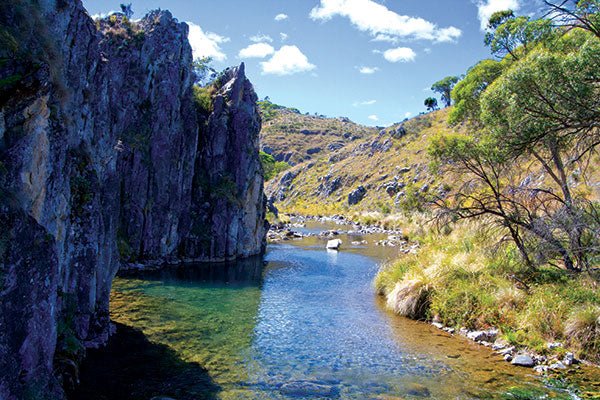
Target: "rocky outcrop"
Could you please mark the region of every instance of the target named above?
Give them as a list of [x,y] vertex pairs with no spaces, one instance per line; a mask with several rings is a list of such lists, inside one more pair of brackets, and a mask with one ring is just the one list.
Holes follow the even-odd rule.
[[181,248],[181,256],[187,260],[212,261],[223,261],[241,257],[249,257],[265,250],[267,226],[265,222],[266,198],[263,192],[263,181],[262,168],[258,157],[259,135],[261,124],[259,114],[256,105],[257,97],[249,80],[245,76],[243,63],[240,67],[225,71],[216,84],[219,88],[213,100],[213,109],[199,143],[200,154],[196,161],[191,209],[192,223],[190,232],[186,237]]
[[121,15],[94,22],[78,1],[9,2],[0,6],[0,20],[15,46],[0,48],[0,282],[0,398],[8,400],[28,398],[51,399],[61,398],[60,379],[64,385],[77,382],[76,363],[86,348],[105,344],[109,334],[108,306],[111,283],[121,261],[145,263],[222,260],[262,253],[265,235],[262,173],[258,156],[259,118],[255,103],[256,97],[242,67],[230,70],[220,78],[211,111],[199,112],[194,103],[192,58],[187,25],[177,22],[168,11],[153,12],[134,24]]
[[359,203],[364,198],[367,193],[367,190],[361,185],[351,192],[348,196],[348,204],[351,205],[355,205]]

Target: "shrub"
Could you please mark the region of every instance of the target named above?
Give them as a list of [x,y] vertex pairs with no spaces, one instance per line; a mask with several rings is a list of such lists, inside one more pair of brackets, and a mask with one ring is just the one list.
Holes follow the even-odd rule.
[[197,85],[193,85],[193,90],[194,102],[199,113],[204,116],[208,116],[213,110],[213,102],[214,88],[211,86],[205,87],[201,87]]
[[266,153],[261,151],[259,154],[261,164],[263,169],[265,181],[269,181],[283,171],[287,170],[292,166],[285,162],[277,162],[272,155]]

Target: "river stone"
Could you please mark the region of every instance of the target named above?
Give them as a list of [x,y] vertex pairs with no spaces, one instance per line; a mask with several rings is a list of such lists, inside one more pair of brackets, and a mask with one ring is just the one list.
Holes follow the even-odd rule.
[[332,386],[314,382],[306,381],[296,381],[294,382],[290,382],[282,385],[280,389],[281,393],[292,396],[303,397],[332,397],[337,395],[337,389]]
[[338,250],[339,250],[343,242],[339,239],[335,239],[333,240],[329,240],[326,247],[327,249]]
[[514,365],[526,367],[532,367],[536,364],[532,357],[526,354],[519,354],[514,357],[511,363]]

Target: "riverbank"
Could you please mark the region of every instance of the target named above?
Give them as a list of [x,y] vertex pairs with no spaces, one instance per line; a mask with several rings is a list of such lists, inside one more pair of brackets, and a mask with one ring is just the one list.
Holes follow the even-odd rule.
[[496,231],[485,224],[464,223],[445,227],[443,233],[430,230],[414,238],[422,245],[418,253],[405,255],[383,267],[375,280],[376,291],[386,300],[387,306],[397,314],[433,322],[439,328],[462,334],[497,351],[508,361],[521,366],[534,367],[540,372],[565,369],[579,360],[596,364],[600,359],[600,292],[598,288],[598,271],[574,273],[549,265],[531,269],[522,264],[514,247],[500,239]]

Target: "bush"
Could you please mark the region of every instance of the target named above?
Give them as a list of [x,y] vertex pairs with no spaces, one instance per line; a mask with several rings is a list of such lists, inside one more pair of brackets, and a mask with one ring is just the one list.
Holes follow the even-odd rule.
[[214,94],[214,88],[211,86],[205,87],[201,87],[197,85],[194,85],[193,90],[194,101],[198,112],[204,116],[208,116],[213,110],[213,102],[212,98]]
[[266,153],[261,151],[259,155],[264,174],[265,181],[269,181],[283,171],[287,170],[291,167],[288,163],[284,162],[277,162],[272,155]]

